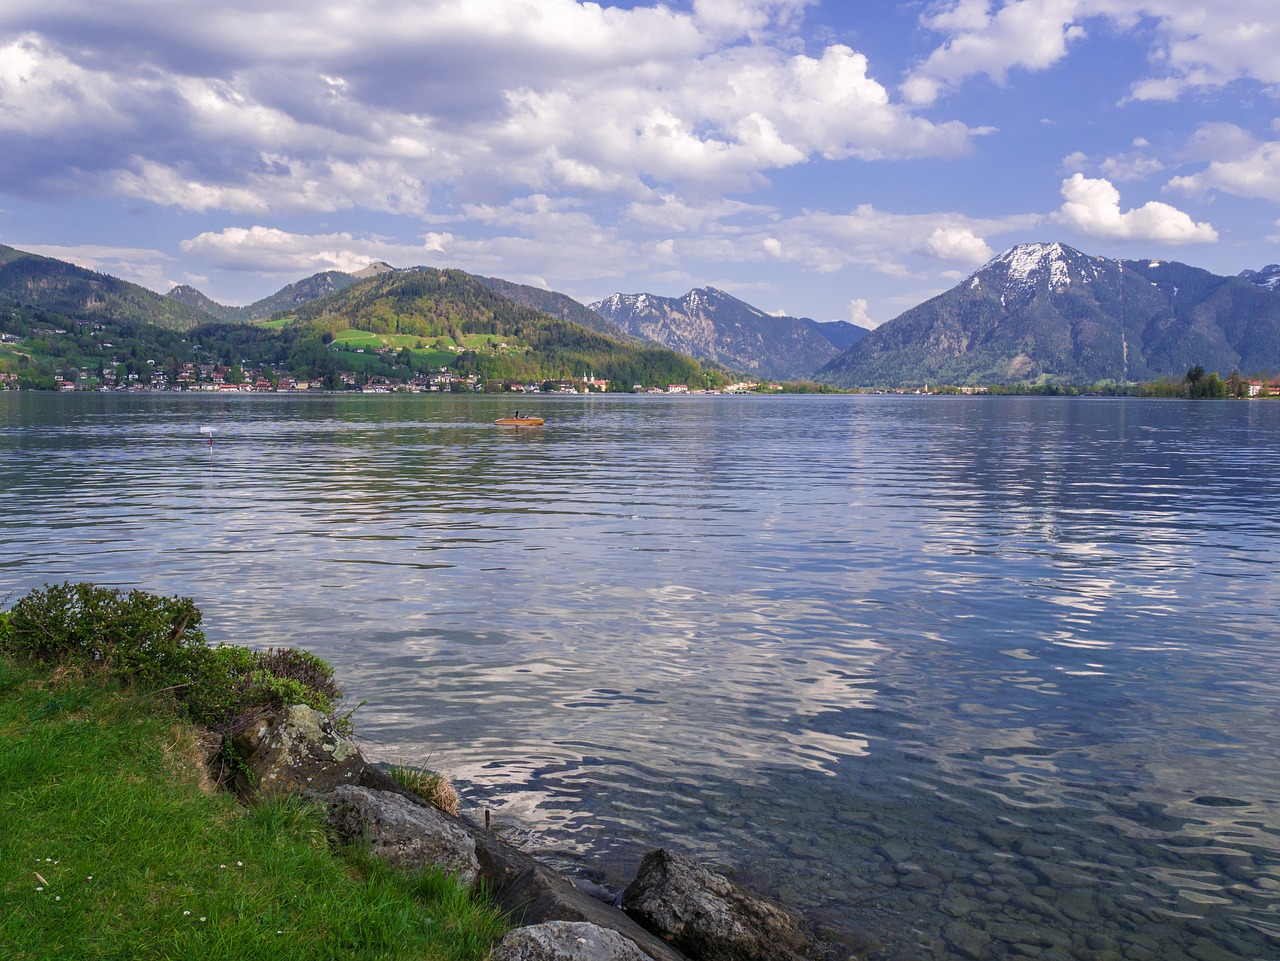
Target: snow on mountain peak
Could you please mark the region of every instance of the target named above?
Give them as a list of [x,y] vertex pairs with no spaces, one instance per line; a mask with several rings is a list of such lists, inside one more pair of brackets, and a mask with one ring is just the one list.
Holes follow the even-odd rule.
[[1099,264],[1093,259],[1059,242],[1017,245],[994,258],[974,275],[975,280],[998,269],[1003,293],[1032,290],[1044,279],[1051,292],[1058,292],[1068,287],[1074,282],[1086,282],[1097,279],[1101,274]]
[[1009,282],[1029,281],[1044,270],[1047,264],[1050,271],[1051,283],[1054,288],[1070,284],[1070,279],[1064,260],[1065,249],[1058,242],[1049,244],[1028,244],[1015,246],[995,259],[994,263],[1003,263],[1007,269],[1006,277]]
[[1280,265],[1270,263],[1259,271],[1247,270],[1240,273],[1240,277],[1259,287],[1274,291],[1280,291]]

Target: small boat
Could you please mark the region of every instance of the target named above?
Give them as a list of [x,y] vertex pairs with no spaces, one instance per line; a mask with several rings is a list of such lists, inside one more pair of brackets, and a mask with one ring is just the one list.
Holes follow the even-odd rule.
[[541,426],[544,424],[544,419],[540,417],[524,416],[515,416],[496,419],[495,424],[501,426],[532,427]]

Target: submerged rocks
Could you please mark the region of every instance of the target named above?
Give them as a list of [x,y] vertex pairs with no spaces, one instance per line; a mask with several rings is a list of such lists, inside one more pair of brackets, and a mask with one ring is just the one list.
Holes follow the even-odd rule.
[[456,875],[461,883],[469,887],[474,885],[481,875],[475,840],[461,825],[432,807],[414,803],[401,795],[349,785],[340,785],[331,792],[329,821],[345,839],[367,841],[371,852],[401,869],[414,870],[434,865]]
[[497,903],[520,925],[493,954],[495,961],[687,961],[797,961],[814,956],[818,946],[802,921],[688,858],[660,849],[644,857],[638,876],[622,896],[628,914],[577,889],[565,878],[475,824],[432,807],[369,763],[353,743],[339,734],[328,718],[305,706],[293,705],[276,714],[267,714],[231,742],[236,774],[232,786],[245,798],[275,797],[300,792],[321,798],[329,807],[330,821],[342,838],[367,842],[372,852],[405,871],[438,865],[469,887],[483,881]]
[[752,894],[687,857],[660,848],[645,855],[636,878],[623,893],[623,908],[643,925],[697,961],[792,961],[811,956],[816,944],[802,922],[784,910]]

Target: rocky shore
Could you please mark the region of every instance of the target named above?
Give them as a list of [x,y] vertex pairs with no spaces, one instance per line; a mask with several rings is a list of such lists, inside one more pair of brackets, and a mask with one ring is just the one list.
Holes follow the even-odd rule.
[[850,946],[832,939],[829,932],[816,932],[806,921],[677,852],[659,848],[645,855],[636,878],[619,896],[580,887],[471,820],[439,810],[405,788],[367,759],[352,741],[338,734],[326,716],[300,704],[264,715],[230,742],[235,763],[228,769],[224,750],[210,761],[222,765],[226,781],[245,800],[303,792],[328,805],[330,822],[340,838],[367,843],[373,853],[406,872],[430,865],[442,866],[470,886],[482,885],[517,925],[495,949],[491,961],[832,961],[853,956]]

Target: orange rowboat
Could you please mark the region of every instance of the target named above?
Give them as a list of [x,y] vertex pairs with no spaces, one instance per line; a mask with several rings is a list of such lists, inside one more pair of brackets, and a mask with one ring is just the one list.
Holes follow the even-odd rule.
[[539,417],[525,417],[514,417],[500,418],[494,421],[495,425],[504,426],[531,427],[542,426],[544,423],[544,419]]

